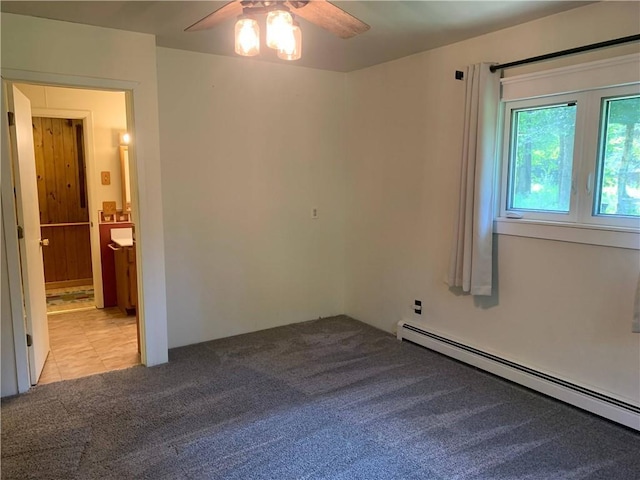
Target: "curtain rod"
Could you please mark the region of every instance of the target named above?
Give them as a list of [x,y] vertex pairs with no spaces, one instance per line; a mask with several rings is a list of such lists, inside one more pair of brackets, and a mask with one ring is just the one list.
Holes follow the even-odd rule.
[[526,64],[547,60],[563,56],[575,54],[597,49],[613,46],[636,41],[640,41],[640,34],[638,34],[583,46],[560,51],[511,62],[502,64],[492,65],[489,70],[492,72]]

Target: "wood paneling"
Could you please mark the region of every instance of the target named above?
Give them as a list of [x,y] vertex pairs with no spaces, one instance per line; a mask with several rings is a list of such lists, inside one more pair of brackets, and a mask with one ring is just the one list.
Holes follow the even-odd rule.
[[86,177],[84,157],[81,149],[82,121],[68,119],[33,117],[33,128],[41,228],[41,237],[49,239],[49,246],[43,247],[45,278],[46,283],[90,278],[92,277],[88,202],[86,196]]
[[[57,282],[50,282],[46,284],[47,289],[47,293],[49,293],[59,289],[67,290],[71,288],[80,287],[88,287],[93,285],[93,278],[87,278],[85,279],[69,280]],[[93,300],[91,303],[94,304]]]
[[45,276],[45,283],[69,280],[92,278],[92,272],[89,223],[82,225],[58,226],[41,226],[42,238],[49,238],[49,246],[43,247],[43,252]]
[[34,141],[40,208],[40,219],[42,224],[77,222],[89,222],[89,215],[86,198],[86,178],[84,160],[82,153],[78,151],[77,133],[75,129],[83,124],[80,120],[34,117],[33,122]]
[[34,150],[36,165],[36,173],[40,214],[40,223],[49,223],[48,218],[47,187],[46,186],[46,168],[44,158],[43,129],[43,123],[41,118],[33,118],[33,128]]

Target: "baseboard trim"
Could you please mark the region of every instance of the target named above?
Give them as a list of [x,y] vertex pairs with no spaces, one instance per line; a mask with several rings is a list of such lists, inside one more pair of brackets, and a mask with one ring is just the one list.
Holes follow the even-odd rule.
[[479,368],[557,399],[631,428],[640,431],[640,408],[636,406],[576,384],[477,349],[445,337],[437,333],[427,331],[423,325],[406,321],[399,321],[397,328],[397,339],[402,340],[407,340]]

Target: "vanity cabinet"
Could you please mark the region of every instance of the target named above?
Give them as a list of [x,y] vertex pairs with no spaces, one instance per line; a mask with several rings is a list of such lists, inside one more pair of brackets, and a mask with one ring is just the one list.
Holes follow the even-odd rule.
[[117,303],[118,307],[126,314],[132,313],[136,310],[137,302],[137,290],[136,259],[135,244],[132,246],[120,247],[114,250],[116,277]]
[[116,282],[115,259],[115,252],[119,245],[114,242],[111,237],[111,231],[116,228],[133,228],[133,223],[125,222],[127,223],[102,223],[99,225],[102,274],[104,308],[117,307],[117,291]]

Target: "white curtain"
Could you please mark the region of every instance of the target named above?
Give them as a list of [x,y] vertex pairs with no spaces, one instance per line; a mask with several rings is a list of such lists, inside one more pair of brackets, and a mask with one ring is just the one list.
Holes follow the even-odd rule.
[[462,287],[463,291],[471,294],[488,296],[492,294],[492,244],[497,121],[500,98],[500,75],[489,71],[490,63],[482,63],[467,67],[464,77],[466,82],[465,111],[458,216],[455,226],[450,261],[448,284],[453,287]]

